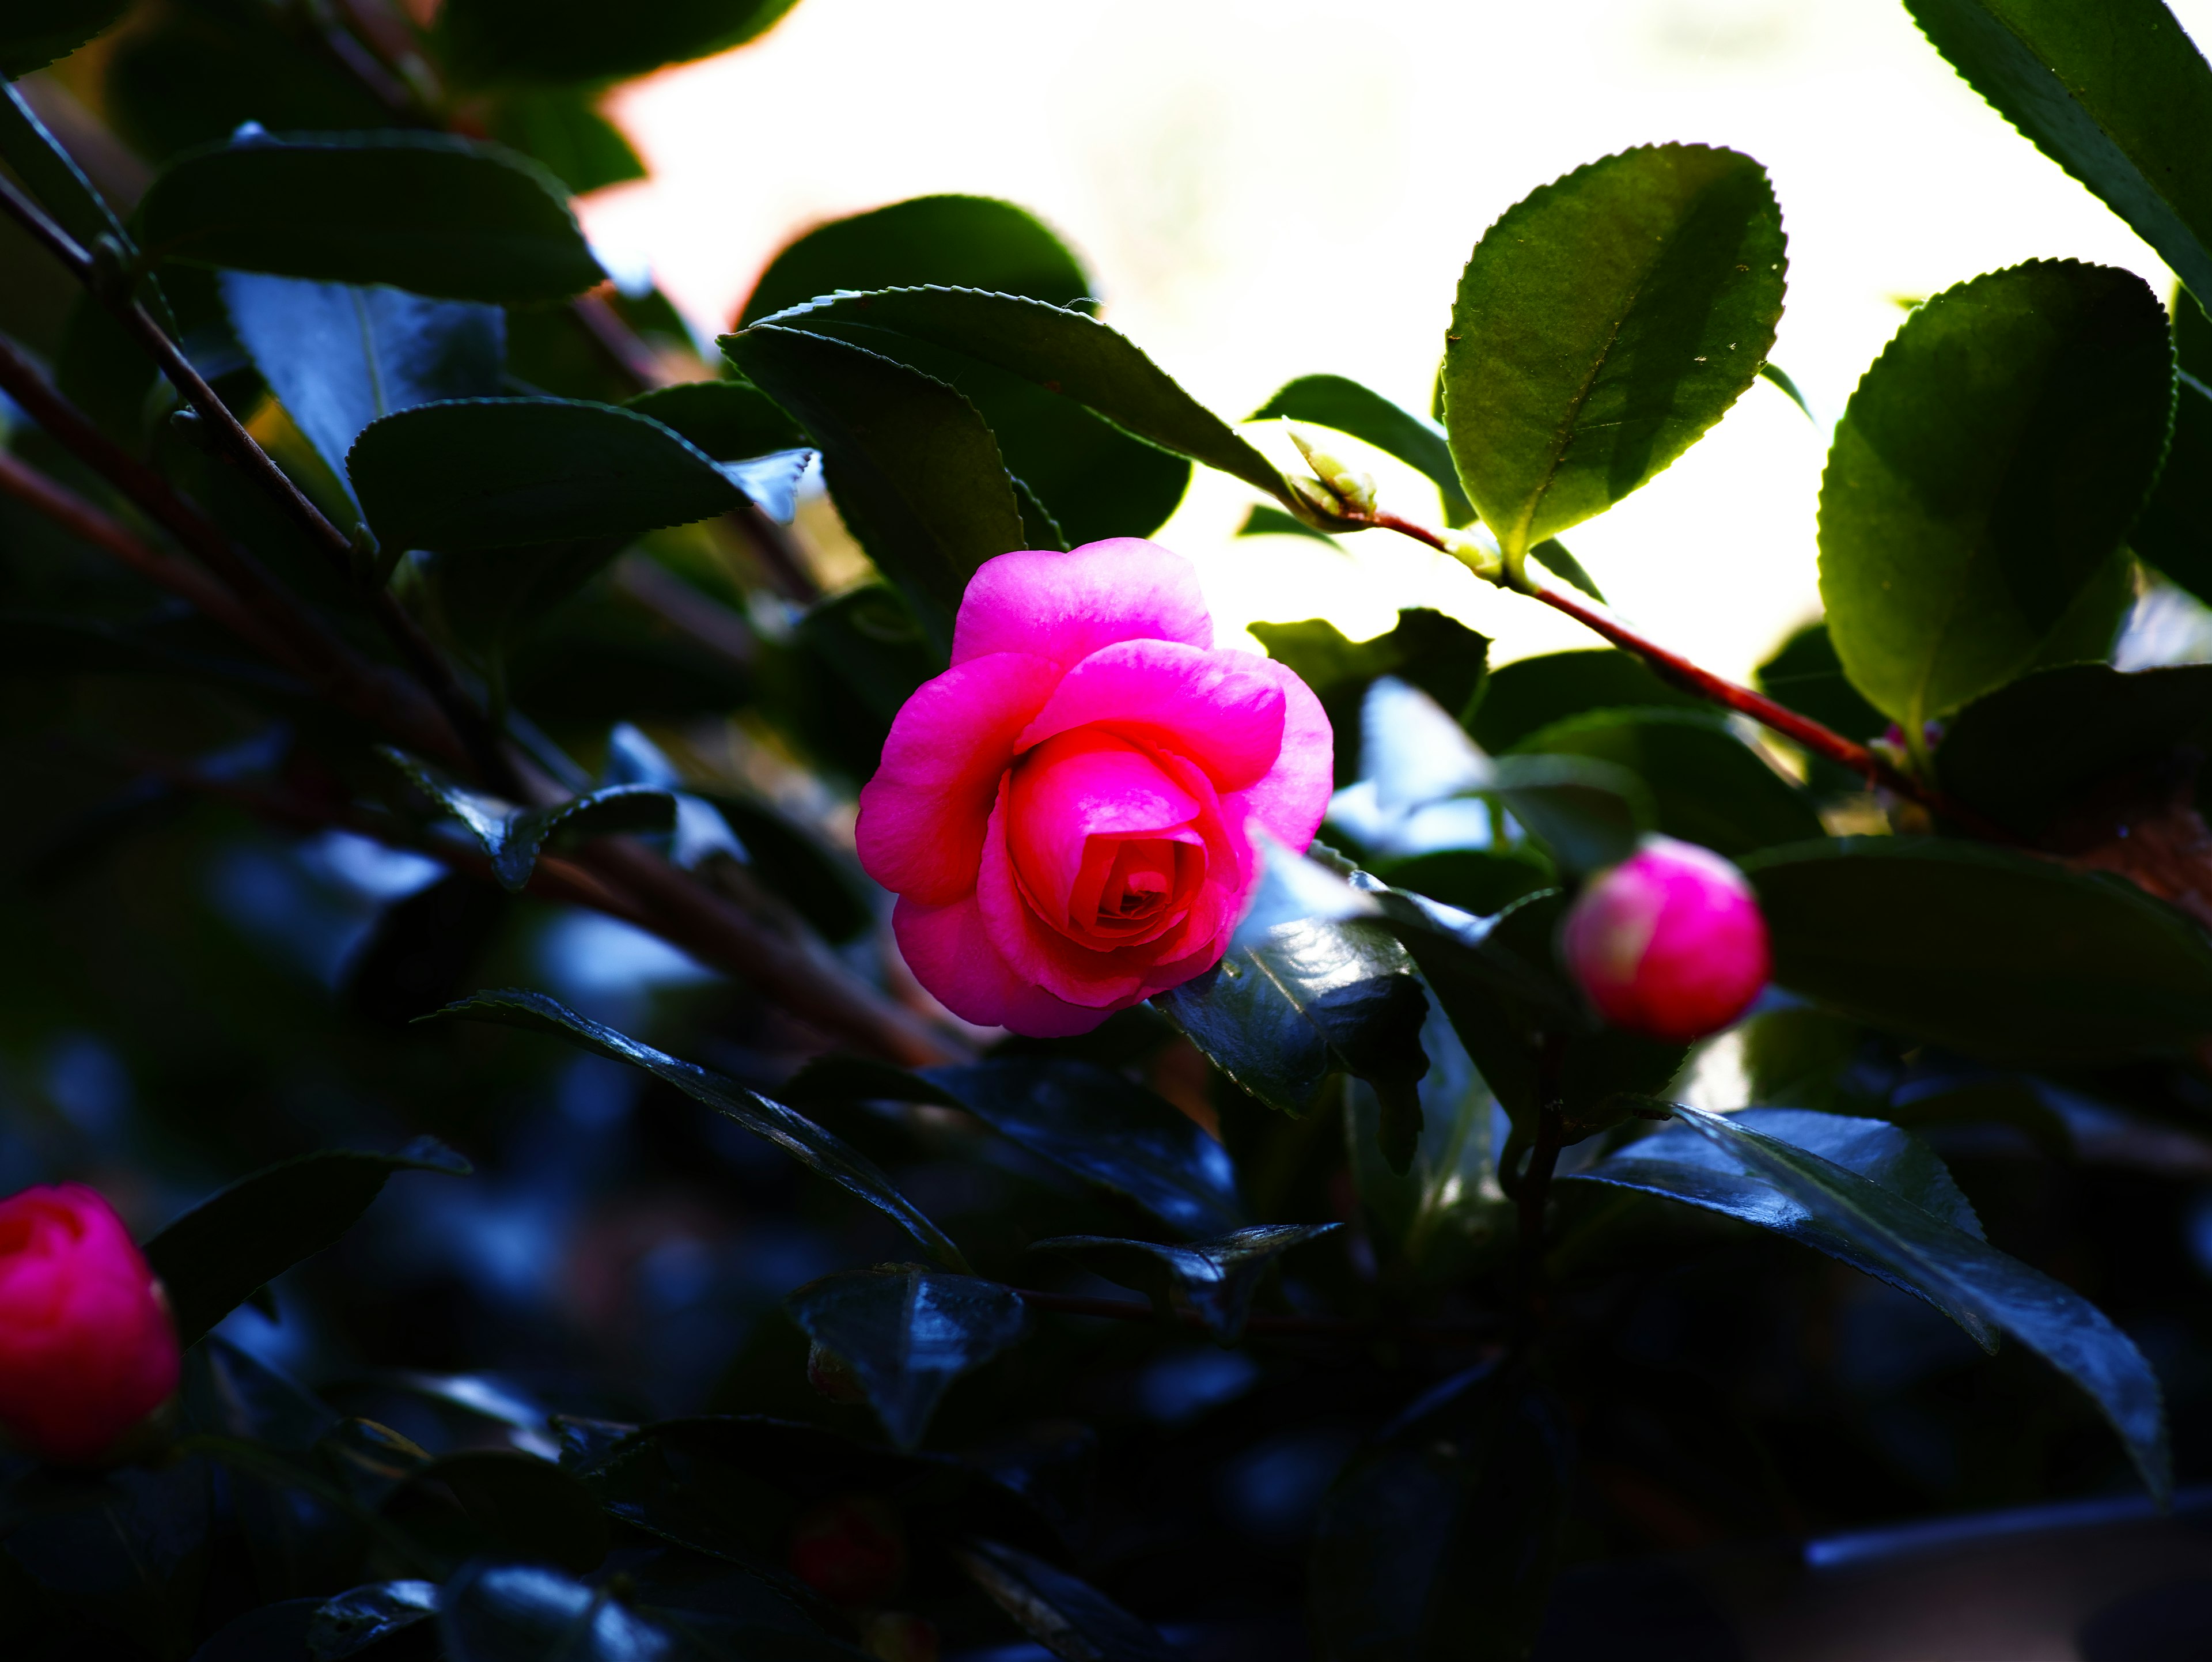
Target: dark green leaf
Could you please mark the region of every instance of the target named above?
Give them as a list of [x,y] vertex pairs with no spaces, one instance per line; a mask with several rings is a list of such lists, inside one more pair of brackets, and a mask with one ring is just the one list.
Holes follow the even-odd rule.
[[1797,406],[1808,420],[1817,421],[1808,401],[1793,380],[1780,366],[1770,362],[1760,365],[1759,376],[1775,386]]
[[313,1662],[341,1662],[397,1633],[436,1616],[441,1591],[433,1581],[403,1580],[367,1584],[325,1600],[315,1610],[307,1629],[308,1653]]
[[1055,1237],[1032,1243],[1029,1250],[1064,1256],[1116,1284],[1145,1293],[1160,1310],[1170,1309],[1170,1288],[1181,1287],[1190,1306],[1223,1344],[1232,1343],[1242,1335],[1252,1298],[1266,1270],[1285,1251],[1341,1226],[1331,1223],[1309,1226],[1269,1225],[1249,1227],[1220,1237],[1173,1245],[1124,1239],[1087,1236]]
[[[105,235],[127,253],[136,247],[110,206],[67,151],[58,143],[13,85],[0,86],[0,157],[29,186],[52,218],[82,246],[88,249]],[[11,57],[12,27],[0,28],[0,65]],[[154,295],[156,317],[163,315],[157,294]],[[40,3],[52,5],[56,0],[39,0]],[[88,9],[100,9],[104,0]]]
[[448,1662],[677,1662],[677,1659],[704,1658],[707,1653],[626,1607],[606,1588],[594,1588],[548,1566],[478,1560],[466,1568],[443,1589],[438,1628]]
[[[996,367],[1073,401],[1146,442],[1218,469],[1259,488],[1302,515],[1310,513],[1273,464],[1218,417],[1202,407],[1122,335],[1083,314],[1020,295],[947,287],[922,287],[840,296],[793,308],[772,319],[781,328],[830,333],[864,342],[878,331],[941,347]],[[744,343],[759,332],[757,326],[724,342],[744,368]]]
[[1820,837],[1823,825],[1802,790],[1783,778],[1730,730],[1726,719],[1717,712],[1648,709],[1592,711],[1553,723],[1520,742],[1516,753],[1589,756],[1626,768],[1644,781],[1650,792],[1656,831],[1734,857],[1758,848]]
[[1523,843],[1507,849],[1448,849],[1373,861],[1374,874],[1396,890],[1416,893],[1468,914],[1481,916],[1497,914],[1518,899],[1555,884],[1553,866],[1539,850]]
[[1331,534],[1308,524],[1280,508],[1264,504],[1252,506],[1235,534],[1240,537],[1282,534],[1298,535],[1334,546],[1336,540]]
[[1460,281],[1445,350],[1443,384],[1451,452],[1471,501],[1510,556],[1601,512],[1670,464],[1723,415],[1759,374],[1783,307],[1784,245],[1778,210],[1763,170],[1749,158],[1723,149],[1674,144],[1632,149],[1579,168],[1510,208],[1479,242]]
[[606,787],[550,807],[526,809],[454,784],[401,752],[385,747],[380,752],[418,788],[464,825],[482,848],[501,886],[514,893],[526,887],[541,850],[556,834],[580,837],[617,834],[664,833],[674,829],[676,801],[667,790],[654,787],[627,784]]
[[1152,1627],[1076,1577],[1002,1543],[975,1538],[954,1549],[957,1562],[982,1590],[1034,1640],[1066,1662],[1172,1662],[1176,1654]]
[[937,285],[1023,295],[1055,306],[1071,306],[1090,295],[1090,278],[1076,258],[1050,229],[1021,208],[995,198],[947,194],[914,198],[818,226],[790,243],[770,262],[739,311],[739,329],[808,301],[842,290],[860,291]]
[[811,1341],[849,1364],[896,1446],[908,1450],[919,1444],[937,1405],[954,1380],[1022,1339],[1030,1326],[1029,1309],[1014,1290],[968,1275],[950,1275],[911,1266],[888,1266],[823,1277],[791,1293],[786,1305]]
[[757,325],[723,342],[739,369],[799,420],[823,451],[826,480],[843,518],[884,575],[900,587],[939,649],[949,649],[952,619],[971,575],[987,559],[1024,546],[1026,536],[1015,493],[991,431],[969,402],[945,383],[869,350],[794,328]]
[[1993,1059],[2033,1062],[2101,1062],[2179,1052],[2212,1035],[2212,944],[2197,924],[2119,878],[2071,871],[2054,862],[1984,845],[1922,838],[1868,837],[1762,852],[1741,862],[1758,892],[1771,937],[1777,983],[1859,1020]]
[[586,0],[449,0],[439,14],[438,35],[457,74],[478,84],[559,84],[599,82],[641,75],[665,65],[707,57],[745,43],[769,30],[796,0],[666,0],[613,11]]
[[2079,665],[2031,674],[1970,704],[1950,724],[1936,756],[1945,789],[2027,837],[2038,837],[2068,813],[2090,811],[2095,786],[2124,775],[2139,774],[2153,787],[2174,769],[2175,752],[2185,746],[2200,752],[2212,738],[2212,665],[2189,665],[2124,674],[2104,665]]
[[70,53],[111,26],[125,10],[128,0],[12,0],[6,20],[0,27],[0,76],[12,82]]
[[1447,524],[1462,527],[1472,521],[1474,512],[1461,485],[1444,435],[1439,428],[1350,379],[1328,374],[1300,377],[1283,386],[1248,418],[1253,422],[1279,417],[1316,424],[1350,435],[1397,458],[1428,478],[1440,490]]
[[392,288],[361,288],[239,271],[224,271],[219,278],[233,332],[293,421],[342,479],[354,441],[370,423],[394,412],[434,401],[490,397],[501,391],[506,315],[496,307],[462,301],[429,300]]
[[2163,312],[2145,283],[2126,271],[2069,262],[2033,262],[1964,283],[1918,307],[1858,386],[1838,426],[1822,483],[1820,530],[1821,585],[1830,635],[1853,685],[1909,734],[2023,671],[2125,535],[2160,467],[2173,399],[2171,350]]
[[1573,587],[1604,605],[1605,596],[1594,581],[1563,544],[1554,537],[1538,542],[1529,551],[1529,557]]
[[1335,738],[1335,781],[1340,787],[1361,776],[1361,714],[1367,689],[1378,676],[1394,675],[1419,688],[1448,712],[1462,715],[1474,705],[1485,684],[1489,640],[1444,614],[1425,608],[1401,609],[1396,624],[1388,632],[1364,642],[1352,642],[1330,622],[1318,618],[1294,623],[1255,623],[1249,627],[1273,658],[1289,666],[1321,699]]
[[1905,0],[1907,9],[1931,43],[1991,106],[2042,151],[2097,194],[2162,257],[2198,296],[2212,295],[2212,166],[2207,165],[2202,136],[2212,125],[2212,73],[2172,12],[2158,0]]
[[771,891],[787,902],[829,941],[844,941],[858,934],[875,922],[877,891],[848,854],[831,849],[818,833],[801,825],[762,799],[715,792],[700,794],[701,800],[711,805],[744,845],[749,863]]
[[1480,701],[1463,721],[1480,746],[1493,754],[1507,751],[1540,729],[1568,716],[1598,709],[1636,707],[1710,708],[1703,700],[1661,679],[1641,658],[1618,648],[1602,648],[1560,652],[1520,660],[1494,670],[1485,683]]
[[1825,622],[1814,622],[1796,630],[1753,674],[1756,688],[1793,710],[1813,718],[1845,737],[1863,740],[1881,735],[1888,721],[1850,684],[1836,654]]
[[[599,111],[591,94],[574,88],[514,93],[499,100],[487,125],[491,137],[540,163],[575,195],[647,177],[647,167],[622,131]],[[608,13],[598,13],[590,32],[594,38],[605,39]]]
[[1309,862],[1270,846],[1261,887],[1223,960],[1206,974],[1154,997],[1152,1002],[1245,1091],[1279,1111],[1301,1117],[1322,1105],[1331,1081],[1346,1072],[1373,1085],[1382,1105],[1383,1150],[1395,1170],[1406,1167],[1422,1125],[1418,1085],[1428,1065],[1419,1039],[1427,1003],[1405,950],[1372,915],[1376,904]]
[[469,1163],[432,1139],[422,1138],[393,1154],[326,1149],[267,1167],[215,1194],[170,1223],[145,1245],[148,1262],[167,1287],[182,1342],[189,1347],[260,1288],[295,1264],[334,1244],[368,1208],[393,1172],[413,1169],[467,1176]]
[[898,591],[881,583],[868,583],[821,601],[802,615],[787,648],[768,642],[763,655],[764,703],[779,723],[823,764],[845,774],[856,788],[875,773],[893,719],[920,684],[945,669],[947,654],[930,639]]
[[735,461],[805,447],[808,442],[805,433],[763,393],[749,384],[735,380],[686,382],[655,390],[627,400],[623,407],[656,420],[716,461]]
[[[91,1625],[94,1636],[106,1629],[133,1641],[125,1655],[181,1658],[191,1653],[207,1575],[210,1538],[216,1510],[212,1469],[205,1459],[187,1458],[156,1466],[137,1465],[72,1482],[49,1510],[33,1505],[36,1523],[9,1530],[5,1555],[33,1584]],[[94,1656],[120,1647],[88,1635]],[[23,1579],[10,1576],[10,1592],[20,1600],[27,1591]],[[36,1479],[17,1483],[15,1501]]]
[[547,1459],[508,1449],[471,1449],[443,1455],[410,1473],[410,1483],[443,1483],[486,1540],[485,1549],[556,1565],[577,1574],[592,1570],[605,1559],[610,1543],[606,1518],[596,1497],[576,1477]]
[[347,470],[371,527],[386,548],[465,552],[583,539],[629,539],[649,529],[711,518],[741,507],[746,494],[725,467],[655,420],[623,408],[586,402],[532,398],[460,400],[421,405],[378,420],[361,434],[346,459]]
[[566,299],[605,280],[554,179],[536,165],[501,149],[441,134],[391,131],[253,138],[181,156],[156,178],[137,210],[142,240],[152,258],[350,284],[381,283],[448,299],[516,303]]
[[[1778,1109],[1758,1115],[1722,1116],[1677,1106],[1685,1127],[1632,1146],[1586,1175],[1660,1193],[1789,1235],[1926,1300],[1992,1350],[2000,1331],[2011,1333],[2090,1394],[2124,1442],[2147,1487],[2163,1505],[2172,1491],[2170,1462],[2159,1382],[2129,1338],[2078,1294],[1982,1242],[1972,1214],[1938,1162],[1906,1134],[1865,1122]],[[1780,1133],[1818,1140],[1814,1148],[1782,1139]]]
[[[2129,538],[2137,555],[2198,599],[2212,604],[2212,387],[2186,371],[2179,375],[2172,441],[2159,478]],[[2179,303],[2196,314],[2196,303],[2182,296]]]
[[1324,1502],[1316,1531],[1309,1586],[1312,1620],[1323,1656],[1344,1662],[1521,1662],[1535,1640],[1562,1543],[1574,1466],[1572,1435],[1561,1407],[1523,1371],[1486,1368],[1458,1377],[1418,1399],[1340,1474]]
[[792,1110],[691,1063],[678,1060],[580,1015],[543,995],[518,989],[481,992],[436,1012],[437,1018],[482,1020],[557,1037],[599,1055],[640,1068],[777,1146],[808,1167],[890,1216],[939,1262],[964,1273],[968,1267],[957,1247],[904,1197],[881,1171],[836,1136]]

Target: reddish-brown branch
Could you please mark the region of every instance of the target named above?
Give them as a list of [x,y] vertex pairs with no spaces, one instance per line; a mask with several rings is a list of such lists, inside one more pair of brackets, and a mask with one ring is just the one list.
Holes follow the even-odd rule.
[[[1681,654],[1648,639],[1604,606],[1583,595],[1558,588],[1530,571],[1525,592],[1642,658],[1666,679],[1692,693],[1753,719],[1802,746],[1985,840],[2017,844],[2014,834],[1929,784],[1900,770],[1865,744],[1856,742],[1759,693],[1702,668]],[[1453,545],[1441,533],[1386,511],[1374,514],[1369,523],[1412,538],[1441,551],[1453,553]]]

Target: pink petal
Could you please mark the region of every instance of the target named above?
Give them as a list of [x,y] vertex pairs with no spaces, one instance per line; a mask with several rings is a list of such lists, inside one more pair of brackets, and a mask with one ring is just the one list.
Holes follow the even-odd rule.
[[862,867],[884,887],[928,904],[947,904],[974,888],[986,821],[997,798],[1000,778],[1012,760],[1017,736],[1048,697],[1060,674],[1058,666],[1036,656],[1007,651],[973,659],[924,684],[895,717],[878,772],[861,792],[855,842]]
[[1072,667],[1016,741],[1022,751],[1073,728],[1094,726],[1190,758],[1205,770],[1217,790],[1239,790],[1260,782],[1276,762],[1283,744],[1287,696],[1269,661],[1246,652],[1208,650],[1166,641],[1133,640],[1103,647]]
[[1073,920],[1072,898],[1092,837],[1169,831],[1194,819],[1201,804],[1171,782],[1149,754],[1128,741],[1091,728],[1059,735],[1026,754],[1013,774],[1010,796],[1009,837],[1015,866],[1031,898],[1055,923]]
[[1284,697],[1284,724],[1280,748],[1266,776],[1224,804],[1232,819],[1241,812],[1249,816],[1291,850],[1303,853],[1310,844],[1325,815],[1333,788],[1333,730],[1316,696],[1288,667],[1270,660],[1253,660],[1275,680]]
[[893,926],[902,954],[918,981],[957,1015],[981,1026],[999,1026],[1030,1037],[1061,1037],[1090,1032],[1115,1009],[1137,1001],[1133,996],[1117,1005],[1093,1008],[1068,1004],[1018,976],[994,946],[982,922],[975,898],[972,893],[946,906],[927,906],[902,897],[894,910]]
[[1066,667],[1112,642],[1139,638],[1172,641],[1205,649],[1212,644],[1212,625],[1194,568],[1183,557],[1141,539],[1121,538],[1087,544],[1070,552],[1022,550],[986,562],[971,578],[957,615],[951,664],[993,653],[1019,652],[1047,657]]

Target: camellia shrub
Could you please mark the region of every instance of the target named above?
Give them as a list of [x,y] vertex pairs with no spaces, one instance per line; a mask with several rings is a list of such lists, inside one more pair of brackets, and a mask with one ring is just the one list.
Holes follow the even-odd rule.
[[[744,44],[790,0],[589,6],[494,0],[16,0],[0,18],[0,694],[9,808],[0,861],[0,1653],[14,1659],[1016,1657],[1404,1659],[1644,1653],[1623,1561],[2108,1491],[2166,1501],[2212,1405],[2203,1174],[2212,1162],[2212,860],[2199,770],[2211,730],[2212,373],[2212,71],[2158,0],[1906,0],[1934,50],[2172,267],[2177,291],[2054,251],[1912,306],[1837,423],[1818,508],[1824,612],[1737,686],[1618,618],[1561,539],[1654,478],[1766,377],[1789,260],[1775,190],[1752,157],[1665,137],[1534,186],[1437,280],[1439,366],[1425,415],[1304,361],[1241,423],[1201,406],[1099,311],[1095,276],[1036,218],[1002,201],[928,196],[813,228],[779,252],[711,350],[650,286],[609,280],[568,198],[642,172],[598,100],[615,80]],[[1255,625],[1267,656],[1225,643],[1184,555],[1152,539],[1201,466],[1249,488],[1251,533],[1414,539],[1594,632],[1588,649],[1518,658],[1435,609],[1357,642],[1320,619]],[[1397,501],[1362,466],[1380,451],[1434,487]]]

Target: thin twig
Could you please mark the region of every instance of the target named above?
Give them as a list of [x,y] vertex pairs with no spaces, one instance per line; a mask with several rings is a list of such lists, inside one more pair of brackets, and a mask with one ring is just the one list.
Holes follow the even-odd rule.
[[[1640,656],[1666,679],[1694,694],[1758,721],[1817,754],[1989,841],[2016,845],[2021,840],[2010,831],[1929,784],[1898,769],[1869,746],[1852,740],[1754,691],[1704,669],[1680,654],[1651,641],[1602,606],[1581,594],[1556,587],[1533,571],[1526,571],[1524,593],[1581,623],[1612,642]],[[1363,522],[1401,533],[1446,553],[1455,552],[1452,542],[1440,533],[1392,513],[1382,512]]]
[[[1314,1315],[1281,1315],[1261,1313],[1247,1318],[1245,1332],[1256,1336],[1360,1340],[1396,1338],[1435,1344],[1467,1344],[1498,1336],[1500,1325],[1494,1320],[1385,1322]],[[1060,1314],[1139,1322],[1157,1322],[1160,1316],[1148,1301],[1107,1299],[1016,1288],[1023,1301],[1035,1309]],[[1206,1329],[1206,1320],[1195,1311],[1178,1306],[1172,1312],[1179,1326]]]

